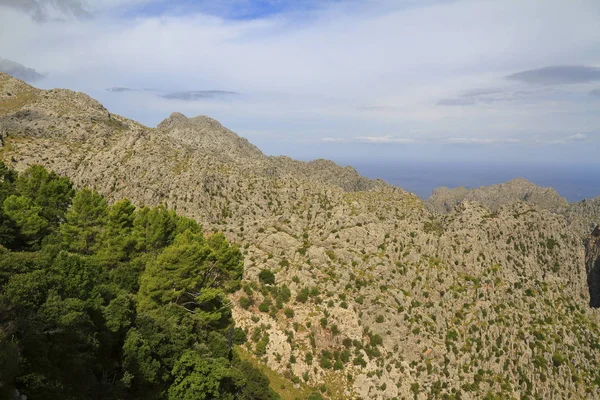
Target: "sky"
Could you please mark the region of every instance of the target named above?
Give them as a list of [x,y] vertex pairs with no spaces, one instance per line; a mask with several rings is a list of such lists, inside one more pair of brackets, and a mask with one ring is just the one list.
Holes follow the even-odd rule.
[[0,0],[0,68],[21,76],[40,88],[61,87],[86,92],[114,112],[153,127],[175,110],[188,116],[209,115],[260,147],[266,154],[283,154],[302,159],[328,158],[344,162],[395,161],[549,163],[599,163],[600,135],[600,0],[221,0]]

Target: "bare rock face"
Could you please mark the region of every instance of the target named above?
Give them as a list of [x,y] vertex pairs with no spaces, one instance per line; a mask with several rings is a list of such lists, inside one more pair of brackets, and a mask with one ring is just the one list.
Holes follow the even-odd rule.
[[208,153],[215,152],[221,153],[223,157],[229,157],[235,160],[246,159],[254,159],[263,160],[266,158],[258,148],[251,144],[245,139],[240,137],[231,131],[225,128],[217,121],[211,118],[204,116],[199,116],[192,118],[188,118],[180,113],[172,113],[170,117],[161,122],[156,128],[180,143],[196,150]]
[[450,212],[452,208],[464,200],[479,202],[493,211],[495,211],[503,205],[520,201],[526,202],[548,210],[554,212],[560,212],[565,210],[568,206],[567,200],[559,195],[553,188],[542,188],[522,178],[518,178],[508,182],[469,190],[463,187],[459,187],[454,189],[442,188],[436,189],[432,195],[427,201],[427,205],[431,209],[441,213],[445,213]]
[[[538,188],[523,180],[474,191],[441,189],[426,205],[412,193],[361,176],[354,170],[322,159],[307,164],[284,157],[267,157],[246,141],[208,117],[188,118],[176,112],[154,129],[108,112],[98,103],[83,94],[59,90],[41,91],[0,73],[0,159],[20,169],[39,163],[71,178],[79,186],[94,187],[113,201],[127,197],[137,204],[163,204],[201,222],[205,230],[219,230],[243,249],[245,257],[244,289],[232,296],[236,324],[246,330],[250,339],[243,347],[275,372],[315,387],[325,385],[325,396],[332,399],[479,398],[600,398],[600,361],[598,313],[588,305],[595,298],[588,285],[589,271],[597,267],[598,240],[594,235],[584,247],[579,223],[596,208],[586,204],[571,208],[551,189]],[[259,282],[258,273],[264,268],[276,273],[276,284],[269,289]],[[258,304],[269,303],[268,312],[260,312]],[[288,298],[277,295],[289,291]]]
[[586,266],[588,277],[588,283],[590,294],[590,306],[596,308],[600,308],[600,225],[597,225],[589,237],[585,240],[586,256]]
[[568,219],[577,230],[581,232],[583,237],[587,237],[600,223],[600,196],[593,199],[585,199],[579,202],[571,203],[569,208],[566,213]]

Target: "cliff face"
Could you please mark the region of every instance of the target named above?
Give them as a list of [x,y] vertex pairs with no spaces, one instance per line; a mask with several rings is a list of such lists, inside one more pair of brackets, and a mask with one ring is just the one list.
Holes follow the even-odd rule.
[[590,306],[596,308],[600,307],[600,224],[592,232],[589,238],[587,238],[585,242],[586,254],[586,268],[588,276],[588,282],[590,293]]
[[[113,114],[85,95],[63,90],[41,91],[0,73],[0,158],[20,169],[38,163],[70,177],[78,186],[94,187],[114,201],[127,196],[136,204],[163,204],[200,221],[206,230],[220,230],[245,251],[245,289],[233,295],[235,322],[249,332],[248,352],[285,377],[325,388],[326,397],[374,399],[443,397],[482,398],[488,393],[501,398],[599,398],[600,333],[596,311],[589,307],[588,269],[598,242],[587,253],[573,220],[582,224],[579,211],[564,215],[565,201],[554,192],[519,180],[468,199],[462,192],[450,201],[429,201],[430,210],[415,196],[399,188],[361,177],[354,169],[323,160],[305,163],[282,157],[266,157],[257,148],[208,117],[189,118],[175,113],[154,129]],[[257,277],[263,268],[275,272],[276,285],[264,285]]]

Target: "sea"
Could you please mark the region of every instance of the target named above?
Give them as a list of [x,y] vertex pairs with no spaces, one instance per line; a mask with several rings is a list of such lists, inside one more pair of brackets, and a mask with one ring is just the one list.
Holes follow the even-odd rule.
[[462,186],[469,188],[473,188],[501,183],[520,177],[528,180],[542,187],[552,187],[571,202],[575,202],[600,196],[600,164],[570,164],[546,163],[526,164],[479,162],[427,162],[413,161],[391,162],[374,162],[356,161],[343,164],[351,165],[362,175],[371,178],[379,178],[390,184],[398,186],[417,195],[422,198],[428,198],[435,188],[443,186],[451,188]]

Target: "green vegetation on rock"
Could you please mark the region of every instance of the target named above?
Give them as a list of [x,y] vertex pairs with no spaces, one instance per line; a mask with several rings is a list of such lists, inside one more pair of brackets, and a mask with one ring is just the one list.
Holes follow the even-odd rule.
[[219,233],[205,237],[199,224],[162,207],[137,209],[125,199],[109,206],[105,199],[94,191],[86,189],[75,191],[68,180],[35,165],[18,176],[0,162],[0,389],[5,399],[15,388],[29,399],[112,399],[133,398],[156,399],[273,399],[278,396],[268,388],[269,380],[249,362],[240,360],[232,346],[245,342],[245,332],[234,327],[227,294],[239,287],[243,266],[241,252]]

